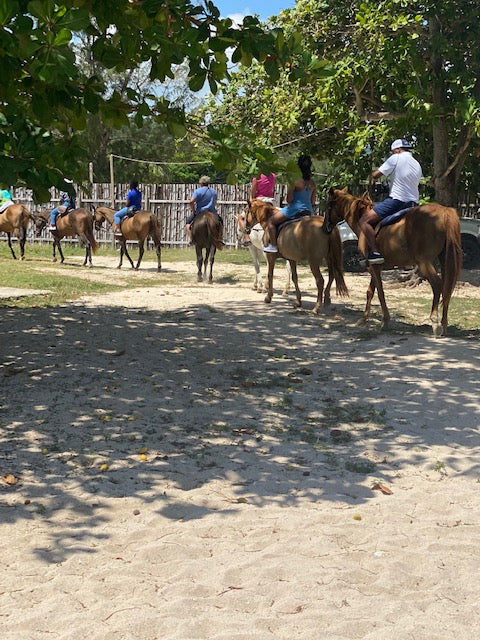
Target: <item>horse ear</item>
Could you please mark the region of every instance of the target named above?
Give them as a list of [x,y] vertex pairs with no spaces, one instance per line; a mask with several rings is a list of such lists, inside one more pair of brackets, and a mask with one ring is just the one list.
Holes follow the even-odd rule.
[[348,193],[348,187],[344,187],[344,188],[340,190],[341,192],[345,194]]

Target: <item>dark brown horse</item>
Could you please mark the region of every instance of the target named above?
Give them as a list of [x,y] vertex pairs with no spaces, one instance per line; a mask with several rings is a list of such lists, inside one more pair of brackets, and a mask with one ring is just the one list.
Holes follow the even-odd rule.
[[[53,261],[57,261],[56,254],[56,249],[58,248],[62,264],[65,261],[60,242],[63,237],[78,237],[82,246],[85,246],[86,252],[83,266],[87,265],[92,266],[92,252],[95,253],[97,249],[97,243],[94,237],[93,230],[93,217],[91,213],[83,208],[77,208],[57,217],[56,226],[56,230],[51,232],[53,239]],[[43,211],[35,216],[36,234],[38,237],[49,221],[50,217],[49,212]]]
[[[348,296],[348,290],[344,280],[343,271],[343,256],[341,239],[337,228],[332,234],[328,234],[323,231],[324,218],[319,216],[306,216],[286,225],[279,231],[277,242],[280,253],[267,253],[268,271],[268,288],[265,302],[271,302],[273,294],[273,277],[275,261],[280,256],[288,260],[291,267],[292,278],[296,293],[297,306],[301,307],[301,293],[298,285],[297,262],[307,260],[317,285],[317,299],[312,313],[318,314],[324,302],[327,306],[331,303],[330,290],[334,279],[336,284],[337,295]],[[245,208],[248,226],[252,227],[257,221],[266,230],[268,217],[276,210],[271,205],[256,199],[248,202]],[[325,261],[327,262],[329,276],[327,285],[324,292],[324,280],[319,266]]]
[[[462,251],[459,218],[455,209],[434,203],[413,207],[406,215],[397,222],[380,228],[377,237],[377,243],[380,251],[386,259],[384,265],[371,265],[369,269],[371,278],[367,293],[367,301],[363,316],[363,322],[368,319],[372,299],[376,288],[383,313],[383,326],[387,328],[390,318],[385,299],[381,275],[382,268],[405,267],[417,266],[420,274],[431,284],[433,299],[430,317],[434,335],[447,335],[449,303],[462,266]],[[368,197],[354,197],[345,189],[330,189],[326,208],[325,228],[328,233],[340,220],[345,220],[359,237],[359,250],[366,255],[366,239],[359,229],[358,220],[365,209],[373,204]],[[441,324],[438,318],[438,309],[441,298],[443,309]],[[440,263],[440,274],[438,274],[435,264]]]
[[[223,224],[217,215],[209,211],[205,211],[195,216],[194,220],[191,226],[192,240],[196,250],[196,262],[198,270],[197,277],[197,282],[202,282],[206,276],[207,264],[210,258],[210,266],[208,279],[208,283],[212,284],[213,278],[212,273],[216,250],[221,250],[223,247]],[[205,256],[202,254],[205,249]]]
[[[137,211],[132,217],[126,218],[121,223],[120,253],[120,261],[117,268],[121,269],[124,254],[130,262],[132,268],[139,269],[145,250],[145,241],[149,236],[155,245],[157,257],[157,271],[161,272],[161,229],[157,218],[152,212],[146,211]],[[108,207],[96,207],[94,217],[96,229],[99,230],[105,220],[113,227],[115,210]],[[138,242],[139,250],[139,255],[137,263],[135,267],[127,249],[127,240],[132,240]]]
[[11,251],[13,258],[17,259],[11,243],[11,234],[13,233],[17,238],[19,242],[21,260],[24,260],[24,250],[27,232],[28,227],[33,218],[29,210],[25,205],[19,204],[14,204],[7,207],[0,215],[0,232],[6,232],[8,240],[8,245]]

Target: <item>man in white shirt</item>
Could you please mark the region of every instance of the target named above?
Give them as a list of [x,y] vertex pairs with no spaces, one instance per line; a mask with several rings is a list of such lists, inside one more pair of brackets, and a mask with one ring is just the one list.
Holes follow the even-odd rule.
[[422,169],[409,150],[411,146],[406,139],[396,139],[391,146],[392,155],[377,169],[373,171],[371,176],[373,181],[383,175],[391,177],[389,196],[383,201],[366,210],[359,220],[360,229],[365,235],[370,249],[367,257],[369,264],[382,264],[385,260],[377,249],[374,227],[380,220],[403,209],[416,206],[419,200],[418,186],[422,175]]

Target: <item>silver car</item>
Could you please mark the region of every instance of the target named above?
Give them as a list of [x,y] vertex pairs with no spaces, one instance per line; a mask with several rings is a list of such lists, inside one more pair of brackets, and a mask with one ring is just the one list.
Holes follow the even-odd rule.
[[[480,219],[464,217],[460,218],[462,248],[463,250],[463,267],[467,269],[480,268]],[[338,225],[343,245],[344,259],[344,267],[345,271],[357,273],[367,270],[360,262],[362,257],[358,250],[356,235],[345,221]]]

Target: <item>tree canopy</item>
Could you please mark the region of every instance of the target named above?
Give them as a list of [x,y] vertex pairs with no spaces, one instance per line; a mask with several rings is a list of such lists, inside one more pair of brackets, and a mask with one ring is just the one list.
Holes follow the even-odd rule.
[[337,180],[366,178],[388,153],[390,141],[401,136],[414,141],[417,153],[437,199],[446,204],[454,204],[458,185],[480,180],[477,167],[478,137],[480,130],[480,73],[478,4],[472,0],[419,1],[407,0],[346,0],[298,0],[295,8],[281,13],[278,20],[287,35],[300,32],[305,51],[323,61],[323,73],[305,87],[284,73],[273,87],[260,67],[240,70],[227,89],[223,101],[212,108],[212,122],[242,130],[241,124],[246,121],[260,143],[277,145],[292,139],[303,138],[301,144],[318,158],[327,159]]
[[[213,93],[229,75],[229,62],[248,65],[257,60],[271,79],[279,78],[279,70],[289,59],[291,49],[299,41],[286,39],[281,29],[266,29],[256,17],[247,16],[241,25],[233,25],[231,20],[222,18],[214,4],[208,0],[198,4],[184,0],[32,0],[0,0],[0,56],[3,74],[0,90],[0,176],[3,184],[23,184],[32,188],[38,199],[48,199],[48,186],[62,184],[64,175],[82,182],[86,175],[86,149],[84,132],[91,122],[89,116],[93,114],[107,127],[142,126],[145,117],[164,124],[170,133],[180,136],[185,130],[185,111],[162,92],[161,83],[174,77],[177,65],[186,65],[189,89],[197,93],[207,84]],[[90,39],[91,65],[80,64],[76,49],[81,37]],[[111,70],[129,79],[121,87],[106,81],[100,69]],[[148,74],[149,91],[139,91],[135,81],[137,73],[146,69]],[[305,73],[304,69],[297,69],[297,74]],[[296,70],[290,65],[290,74]]]

